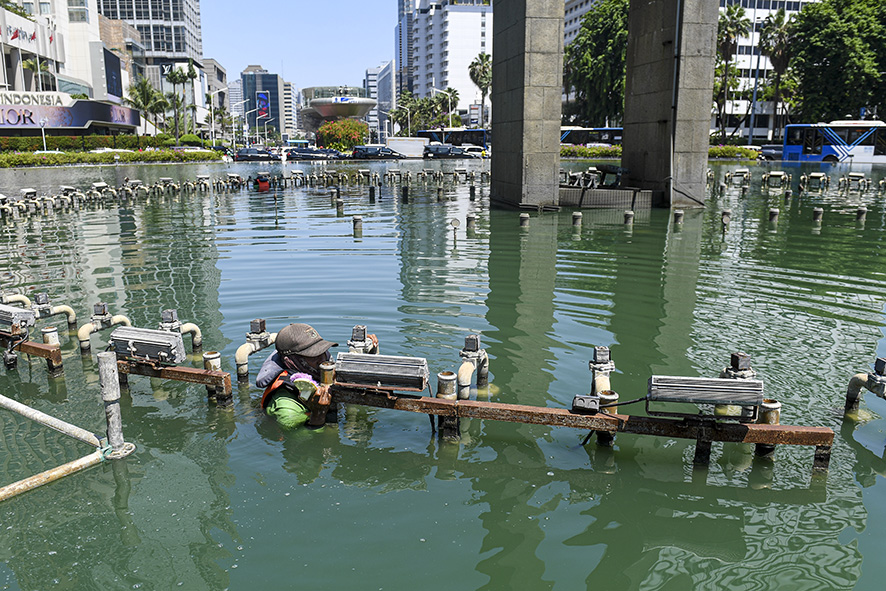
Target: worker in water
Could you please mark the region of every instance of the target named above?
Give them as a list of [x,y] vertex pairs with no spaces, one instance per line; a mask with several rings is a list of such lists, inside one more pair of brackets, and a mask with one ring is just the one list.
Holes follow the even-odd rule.
[[287,428],[294,428],[302,425],[310,419],[312,424],[323,425],[325,413],[331,401],[327,385],[320,385],[320,364],[331,360],[329,349],[338,344],[323,339],[312,326],[302,323],[292,323],[278,332],[275,342],[276,352],[265,360],[256,378],[256,385],[260,388],[265,388],[261,404],[267,414],[276,418],[281,425]]

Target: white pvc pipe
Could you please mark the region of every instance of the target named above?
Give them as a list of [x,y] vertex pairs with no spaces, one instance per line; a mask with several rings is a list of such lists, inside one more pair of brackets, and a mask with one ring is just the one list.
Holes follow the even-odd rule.
[[35,421],[45,426],[84,442],[95,447],[101,447],[101,443],[96,435],[86,430],[56,418],[11,399],[4,396],[0,395],[0,407],[7,409],[24,417]]
[[73,309],[69,306],[65,305],[60,305],[58,306],[52,306],[49,312],[49,316],[53,316],[62,314],[66,314],[68,325],[72,327],[76,325],[76,314]]
[[31,305],[31,300],[22,294],[12,294],[10,295],[4,295],[2,298],[2,303],[6,304],[15,303],[21,303],[25,307],[30,309],[32,304]]
[[193,323],[186,323],[181,325],[180,330],[181,334],[192,334],[192,348],[196,350],[202,348],[202,333],[199,327]]
[[236,370],[238,377],[248,375],[248,364],[249,356],[275,343],[277,333],[270,333],[267,346],[258,346],[253,342],[249,342],[245,343],[238,348],[235,354],[235,358]]

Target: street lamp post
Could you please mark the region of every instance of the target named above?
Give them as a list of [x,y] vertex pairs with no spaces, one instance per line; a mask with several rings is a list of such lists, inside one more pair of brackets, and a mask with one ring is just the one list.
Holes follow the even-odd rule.
[[449,92],[432,87],[432,90],[441,93],[446,94],[448,100],[449,118],[449,127],[452,128],[452,118],[451,93]]
[[40,119],[40,121],[41,131],[43,143],[43,151],[47,151],[46,141],[45,134],[45,127],[48,122],[47,118],[44,117]]
[[[248,115],[254,112],[258,111],[258,108],[247,111],[244,115],[244,123],[247,127],[248,129]],[[246,143],[248,147],[249,140],[248,142],[248,134]]]
[[268,145],[267,130],[267,126],[269,122],[275,120],[274,118],[268,118],[264,123],[265,146],[266,149]]
[[[248,102],[248,98],[243,100],[235,103],[233,103],[231,107],[232,111],[232,118],[239,118],[240,116],[239,112],[234,111],[235,107],[236,107],[245,103]],[[235,150],[237,145],[237,138],[236,127],[232,131]]]
[[754,77],[754,86],[752,98],[750,125],[748,136],[748,141],[747,145],[752,145],[753,136],[755,131],[756,119],[757,98],[758,82],[761,52],[760,49],[760,35],[756,32],[761,22],[757,18],[757,8],[758,0],[754,0],[753,15],[753,28],[751,32],[751,40],[753,40],[754,35],[757,34],[757,39],[756,43],[751,42],[751,47],[755,49],[757,53],[757,62]]
[[215,146],[214,129],[214,114],[213,110],[214,106],[214,96],[228,89],[227,87],[208,93],[210,98],[210,141],[211,145]]

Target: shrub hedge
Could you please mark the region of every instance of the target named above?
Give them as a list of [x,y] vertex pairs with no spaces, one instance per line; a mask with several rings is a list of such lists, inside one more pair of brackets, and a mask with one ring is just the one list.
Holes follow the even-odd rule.
[[[622,153],[622,146],[600,147],[568,146],[561,146],[560,154],[562,158],[593,159],[621,158]],[[758,157],[758,152],[752,149],[745,147],[728,145],[726,146],[711,146],[709,149],[709,158],[714,159],[749,159],[754,160]]]
[[7,153],[0,154],[0,168],[26,167],[33,166],[51,166],[77,164],[100,164],[168,162],[174,163],[195,162],[221,159],[221,154],[217,152],[190,152],[170,150],[149,150],[129,153],[115,153],[111,152],[94,154],[86,152],[69,152],[62,154],[35,154],[31,152]]
[[[175,140],[171,135],[160,133],[156,137],[148,136],[125,135],[105,136],[98,135],[76,136],[46,136],[46,150],[75,151],[87,151],[99,148],[143,149],[151,147],[155,148],[175,146]],[[23,152],[43,150],[43,141],[41,135],[32,137],[0,137],[0,152]],[[185,134],[180,137],[181,145],[200,146],[209,144],[193,134]]]

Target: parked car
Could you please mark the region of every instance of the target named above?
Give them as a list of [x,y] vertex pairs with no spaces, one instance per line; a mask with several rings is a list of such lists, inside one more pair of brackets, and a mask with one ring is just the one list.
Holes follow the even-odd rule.
[[475,146],[465,146],[464,150],[470,154],[473,154],[481,158],[489,158],[490,156],[489,152],[487,149],[480,146]]
[[261,150],[254,148],[242,148],[234,156],[234,161],[270,161],[277,160],[277,158],[265,150]]
[[450,144],[430,144],[424,148],[423,158],[430,159],[481,158],[479,154],[472,153],[459,146],[454,146]]
[[341,157],[341,154],[335,150],[311,148],[309,147],[301,147],[297,148],[291,148],[286,150],[287,159],[292,160],[324,160],[337,159]]
[[366,145],[362,146],[356,146],[353,151],[351,157],[353,159],[400,159],[405,158],[405,156],[385,146],[375,145]]
[[225,146],[216,145],[218,146],[212,146],[211,149],[233,158],[234,154],[233,150]]
[[776,160],[783,160],[783,144],[775,144],[773,145],[762,145],[758,158],[761,160],[765,160],[769,161]]

